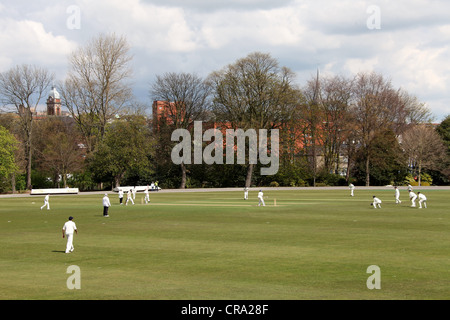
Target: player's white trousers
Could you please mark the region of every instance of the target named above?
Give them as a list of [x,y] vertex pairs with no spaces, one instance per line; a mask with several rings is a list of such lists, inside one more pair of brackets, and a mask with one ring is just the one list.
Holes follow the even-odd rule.
[[44,207],[48,207],[47,208],[48,211],[50,209],[49,202],[48,201],[44,201],[44,205],[42,206],[41,207],[41,211]]
[[69,252],[74,250],[73,243],[73,233],[68,233],[70,234],[66,234],[67,240],[66,250],[65,253],[69,253]]
[[417,198],[415,195],[411,200],[411,204],[413,204],[410,206],[415,207],[416,207],[416,203],[415,202]]

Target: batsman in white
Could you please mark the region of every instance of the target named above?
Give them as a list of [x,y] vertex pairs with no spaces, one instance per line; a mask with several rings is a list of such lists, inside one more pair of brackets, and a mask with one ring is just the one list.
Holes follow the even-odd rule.
[[244,200],[248,200],[248,193],[249,189],[250,188],[246,187],[244,189]]
[[425,195],[423,193],[419,192],[417,194],[419,201],[419,208],[422,208],[422,203],[424,206],[424,208],[427,208],[427,199]]
[[74,232],[77,233],[77,229],[76,225],[73,221],[73,217],[71,216],[67,219],[69,219],[64,225],[62,229],[62,236],[63,238],[67,237],[67,243],[65,253],[68,253],[73,252],[74,248],[73,243],[73,236]]
[[149,192],[149,187],[147,184],[147,188],[146,186],[144,193],[145,193],[145,196],[144,198],[146,205],[149,201],[150,203]]
[[260,190],[258,194],[259,203],[258,205],[259,207],[262,203],[263,206],[265,206],[264,197],[262,190]]

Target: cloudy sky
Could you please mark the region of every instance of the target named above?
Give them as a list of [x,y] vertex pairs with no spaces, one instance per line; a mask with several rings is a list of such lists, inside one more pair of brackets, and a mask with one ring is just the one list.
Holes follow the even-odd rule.
[[135,93],[140,101],[150,105],[148,90],[155,76],[167,72],[191,72],[204,76],[256,51],[269,53],[283,65],[293,70],[297,76],[297,84],[302,85],[319,70],[321,74],[352,76],[359,72],[376,71],[391,79],[395,87],[404,89],[416,96],[431,109],[437,123],[450,114],[450,1],[438,0],[371,0],[367,1],[351,0],[332,1],[328,0],[91,0],[26,0],[3,0],[0,4],[0,73],[21,63],[34,64],[45,67],[55,73],[57,80],[63,80],[67,71],[67,55],[100,33],[114,33],[126,36],[132,48]]

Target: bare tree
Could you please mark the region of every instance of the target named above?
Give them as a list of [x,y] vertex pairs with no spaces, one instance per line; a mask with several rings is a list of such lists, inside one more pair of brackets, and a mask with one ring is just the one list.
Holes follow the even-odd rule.
[[306,99],[306,103],[302,107],[302,118],[305,124],[302,130],[303,134],[304,145],[313,177],[313,186],[316,187],[316,180],[318,169],[318,157],[320,153],[319,138],[319,132],[322,120],[321,107],[322,102],[321,99],[321,86],[319,78],[319,72],[317,72],[316,78],[308,81],[303,91],[303,93]]
[[67,178],[68,174],[72,174],[82,169],[84,165],[83,150],[78,145],[80,140],[79,133],[73,120],[67,117],[50,117],[37,123],[37,131],[34,136],[35,154],[35,161],[38,168],[51,174],[54,186],[59,186],[60,176],[63,183],[63,187],[67,187]]
[[[278,61],[266,53],[254,52],[219,71],[213,72],[209,77],[209,81],[214,91],[213,107],[215,115],[222,121],[227,122],[235,129],[255,129],[257,133],[259,129],[269,129],[281,127],[289,116],[293,114],[299,96],[292,84],[294,73],[286,67],[280,67]],[[245,186],[250,187],[254,165],[250,163],[247,168]]]
[[432,126],[428,124],[419,124],[410,127],[401,137],[401,145],[411,162],[415,164],[414,166],[417,171],[419,187],[421,184],[421,176],[423,169],[441,169],[440,164],[446,163],[446,148],[440,136]]
[[352,80],[339,76],[321,78],[321,100],[322,128],[321,133],[318,137],[323,148],[324,167],[327,172],[333,172],[338,173],[340,168],[340,156],[342,152],[342,147],[344,143],[351,135],[351,131],[353,126],[352,117],[350,111],[350,107],[352,96]]
[[112,34],[107,35],[102,34],[92,40],[85,46],[79,48],[69,56],[69,73],[60,90],[63,104],[68,108],[72,116],[78,125],[85,138],[88,150],[92,151],[97,141],[104,136],[106,124],[110,120],[132,101],[133,97],[132,90],[128,81],[132,73],[129,64],[132,58],[129,54],[130,48],[125,37]]
[[[163,121],[171,130],[178,129],[192,129],[194,121],[199,121],[208,119],[210,88],[201,77],[194,74],[186,73],[166,73],[157,76],[155,81],[150,90],[150,94],[153,99],[161,102],[164,108]],[[180,165],[182,173],[180,188],[186,188],[186,164],[182,161]],[[170,141],[165,141],[162,143],[170,144]]]
[[33,115],[42,98],[44,98],[53,79],[53,75],[43,68],[31,65],[20,65],[0,74],[0,95],[2,104],[15,110],[19,116],[22,136],[24,143],[24,150],[26,165],[26,181],[27,189],[31,189],[32,142],[33,130]]

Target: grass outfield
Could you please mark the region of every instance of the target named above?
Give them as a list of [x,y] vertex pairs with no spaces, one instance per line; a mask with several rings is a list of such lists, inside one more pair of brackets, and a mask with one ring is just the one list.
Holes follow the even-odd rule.
[[[142,204],[143,193],[136,196],[136,205],[119,206],[117,194],[110,194],[112,205],[109,218],[102,218],[102,194],[85,194],[50,197],[51,211],[39,209],[43,202],[42,196],[0,198],[0,299],[77,299],[220,300],[387,299],[450,299],[450,251],[449,190],[424,190],[429,200],[427,209],[411,208],[406,191],[402,190],[402,204],[395,205],[393,190],[355,190],[355,197],[350,197],[348,188],[332,190],[306,188],[301,190],[265,190],[266,207],[257,207],[256,191],[249,192],[250,200],[243,201],[243,191],[211,192],[168,192],[150,193],[151,204]],[[61,237],[61,229],[69,214],[73,216],[80,233],[74,237],[75,252],[64,254],[66,240]],[[81,289],[69,290],[65,284],[68,278],[67,267],[77,265],[81,272]],[[370,265],[378,265],[381,272],[381,289],[368,290],[366,282],[370,274],[366,272]],[[383,202],[381,210],[375,210],[369,204],[375,193]]]

